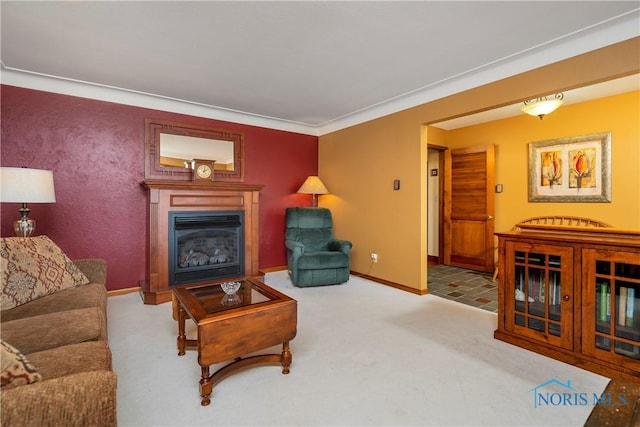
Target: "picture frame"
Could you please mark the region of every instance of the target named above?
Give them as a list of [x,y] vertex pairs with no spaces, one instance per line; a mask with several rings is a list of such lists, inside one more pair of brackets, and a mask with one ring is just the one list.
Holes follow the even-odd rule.
[[528,202],[576,203],[580,202],[611,203],[611,132],[603,132],[587,135],[532,142],[528,146]]

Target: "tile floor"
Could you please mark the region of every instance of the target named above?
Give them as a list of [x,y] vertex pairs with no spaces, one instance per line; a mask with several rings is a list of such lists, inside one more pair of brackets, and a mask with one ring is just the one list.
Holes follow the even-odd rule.
[[427,279],[429,292],[434,295],[459,302],[493,312],[497,312],[497,288],[498,282],[492,282],[493,273],[488,273],[471,270],[445,265],[428,265],[428,277]]

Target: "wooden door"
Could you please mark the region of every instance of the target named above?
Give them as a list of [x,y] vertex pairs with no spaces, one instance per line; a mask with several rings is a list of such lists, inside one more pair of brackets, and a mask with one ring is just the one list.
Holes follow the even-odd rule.
[[494,253],[494,156],[495,150],[494,145],[470,147],[445,151],[444,233],[444,263],[449,265],[489,272],[495,271]]

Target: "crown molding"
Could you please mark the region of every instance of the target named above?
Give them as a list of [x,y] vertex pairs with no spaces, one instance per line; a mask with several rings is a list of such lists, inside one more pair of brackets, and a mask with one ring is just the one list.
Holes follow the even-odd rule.
[[433,101],[445,97],[522,73],[640,36],[640,8],[605,22],[531,48],[494,62],[386,101],[323,124],[319,126],[319,135],[323,135]]
[[640,7],[624,15],[534,47],[413,91],[318,125],[295,122],[157,95],[25,71],[6,67],[2,64],[0,80],[3,84],[92,99],[237,123],[316,136],[320,136],[410,108],[559,61],[640,36]]
[[224,121],[279,130],[318,136],[318,128],[314,126],[222,108],[153,94],[140,92],[42,74],[7,67],[2,64],[0,79],[2,84],[55,93],[145,108],[171,112]]

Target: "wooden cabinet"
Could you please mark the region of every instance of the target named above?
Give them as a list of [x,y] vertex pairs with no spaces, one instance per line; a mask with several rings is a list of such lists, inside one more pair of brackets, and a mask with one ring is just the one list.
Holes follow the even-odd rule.
[[505,288],[505,299],[514,302],[505,306],[505,328],[511,332],[569,350],[573,350],[573,305],[572,278],[573,252],[572,248],[554,245],[542,245],[508,241],[506,252],[508,259],[505,272],[513,279],[512,285]]
[[583,328],[585,332],[583,342],[583,352],[595,358],[632,369],[639,369],[640,359],[640,254],[631,252],[619,252],[602,249],[583,249],[583,281],[585,285],[585,301],[589,301],[589,306],[583,310]]
[[522,227],[517,231],[497,234],[499,242],[499,291],[498,328],[494,334],[495,338],[595,372],[613,378],[625,378],[640,382],[640,232],[614,229],[592,229],[535,225]]

